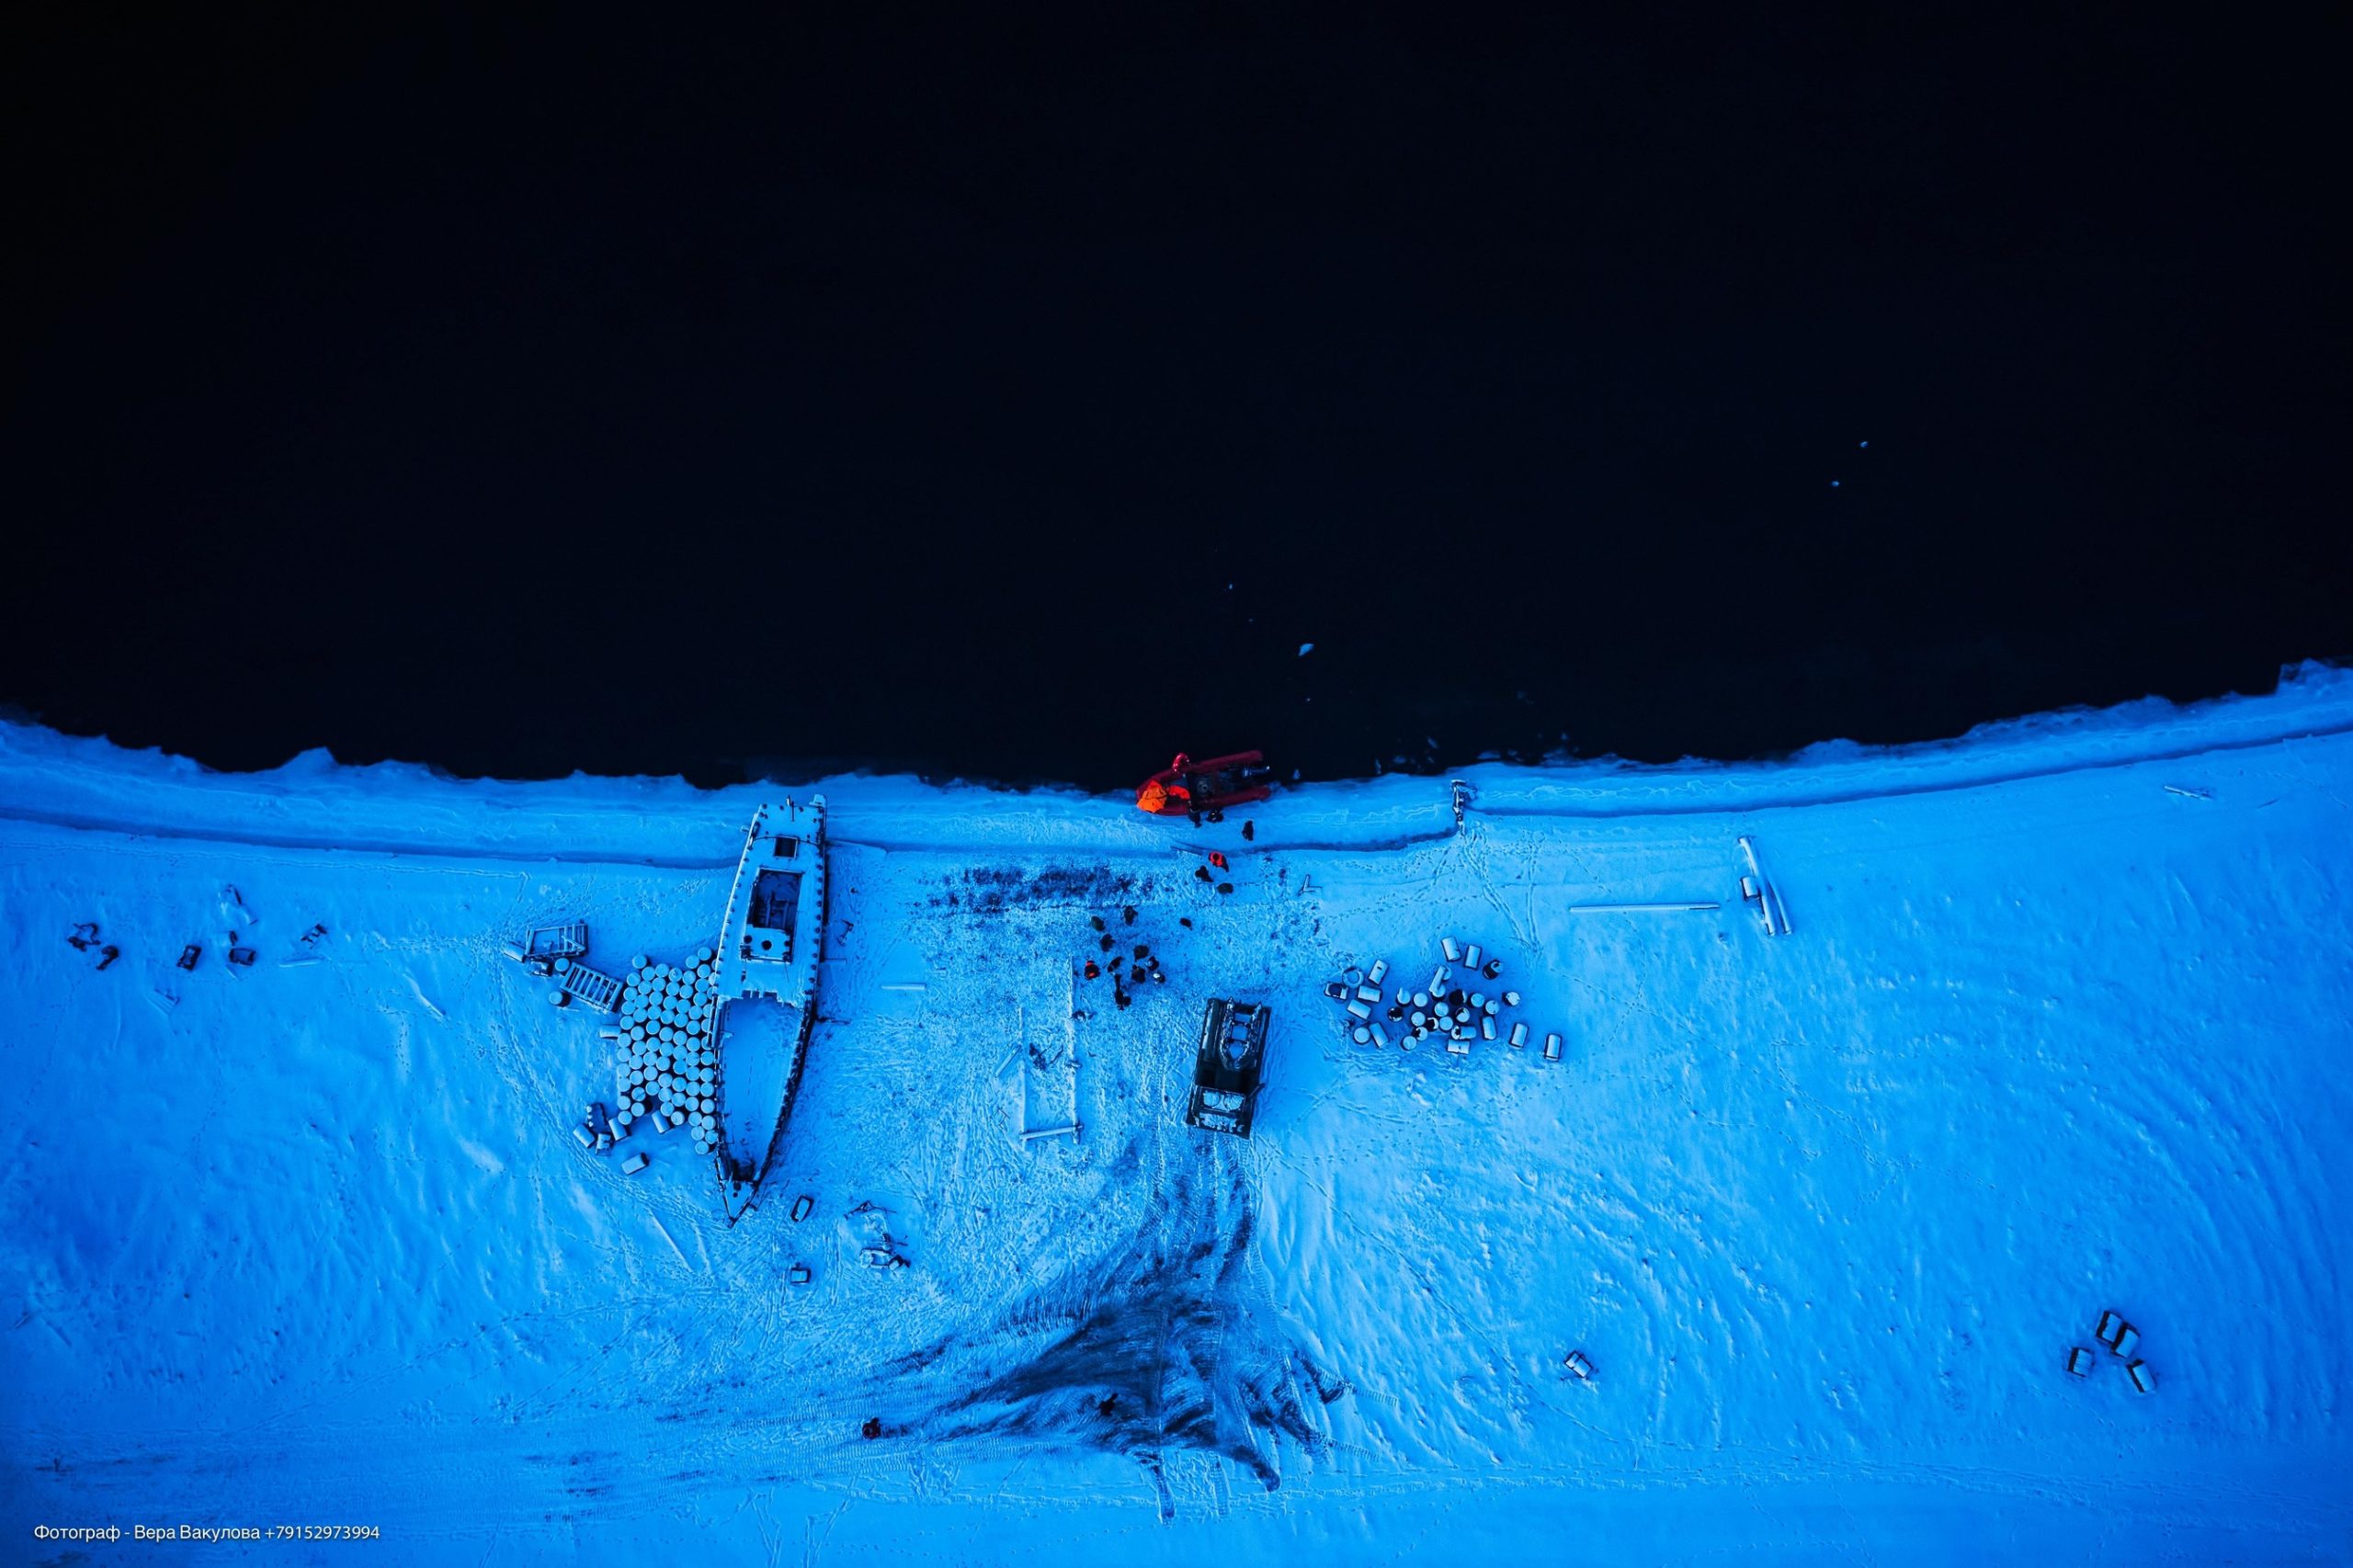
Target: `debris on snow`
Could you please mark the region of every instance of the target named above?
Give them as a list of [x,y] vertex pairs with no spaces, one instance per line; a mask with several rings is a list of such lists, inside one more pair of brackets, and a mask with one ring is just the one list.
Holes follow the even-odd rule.
[[552,961],[585,955],[588,949],[587,926],[581,921],[535,929],[529,931],[521,947],[523,959]]
[[1790,935],[1790,923],[1779,891],[1762,872],[1752,837],[1742,835],[1737,841],[1749,867],[1749,875],[1741,881],[1744,902],[1756,902],[1767,936]]

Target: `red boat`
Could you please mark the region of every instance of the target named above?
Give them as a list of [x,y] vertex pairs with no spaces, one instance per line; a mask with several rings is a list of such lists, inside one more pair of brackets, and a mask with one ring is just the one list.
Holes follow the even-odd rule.
[[1252,751],[1197,762],[1180,752],[1168,768],[1155,774],[1137,790],[1137,808],[1152,814],[1192,817],[1264,800],[1271,795],[1270,772],[1259,752]]

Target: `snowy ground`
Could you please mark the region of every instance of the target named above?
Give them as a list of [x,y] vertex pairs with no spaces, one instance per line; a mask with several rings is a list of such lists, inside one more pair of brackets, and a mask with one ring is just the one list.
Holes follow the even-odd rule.
[[[835,874],[822,1013],[782,1167],[760,1210],[731,1232],[682,1141],[633,1177],[568,1134],[610,1078],[592,1016],[556,1011],[497,948],[532,923],[585,918],[608,966],[710,941],[755,794],[645,780],[478,785],[307,759],[270,776],[229,778],[26,728],[0,729],[0,1043],[17,1114],[0,1135],[0,1523],[8,1560],[494,1561],[982,1562],[1075,1548],[1133,1562],[1268,1561],[2353,1560],[2353,1455],[2337,1414],[2347,1367],[2353,679],[2312,670],[2271,699],[2048,718],[1896,754],[1824,747],[1784,766],[1484,768],[1460,833],[1441,781],[1399,778],[1290,792],[1254,813],[1257,835],[1146,820],[1117,801],[943,790],[902,778],[827,779]],[[1426,977],[1448,933],[1502,956],[1536,1040],[1460,1057],[1352,1046],[1321,983],[1377,956]],[[1271,1000],[1270,1084],[1247,1145],[1180,1124],[1201,997]],[[1098,916],[1159,952],[1170,976],[1125,1012],[1075,974]],[[374,1525],[372,1546],[132,1546],[131,1526]],[[2136,1396],[2113,1357],[2079,1382],[2061,1364],[2111,1305],[2138,1323],[2160,1390]],[[1753,835],[1796,930],[1770,938],[1739,904],[1737,835]],[[882,1275],[855,1263],[858,1205],[880,1205],[912,1267]],[[250,970],[220,961],[224,883],[256,914]],[[1715,914],[1576,915],[1577,904],[1719,899]],[[35,1526],[121,1526],[120,1545],[39,1542]],[[63,938],[81,920],[124,951],[107,971]],[[1192,877],[1204,847],[1232,858],[1230,898]],[[1075,1119],[1084,1135],[1022,1145],[1016,1130]],[[322,921],[324,962],[282,968]]]

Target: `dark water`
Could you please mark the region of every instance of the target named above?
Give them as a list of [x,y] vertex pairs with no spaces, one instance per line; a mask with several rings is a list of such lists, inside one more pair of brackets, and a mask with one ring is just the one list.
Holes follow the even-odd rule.
[[312,746],[497,774],[679,770],[701,780],[850,763],[1116,786],[1188,750],[1259,746],[1312,778],[1500,752],[1750,756],[1836,735],[1894,742],[2063,704],[2268,688],[2282,661],[2353,653],[2343,211],[2327,166],[2337,37],[2291,22],[2048,21],[2023,34],[1954,20],[1729,34],[1652,17],[1639,33],[1361,15],[1327,25],[1238,6],[976,20],[896,6],[808,9],[751,34],[559,9],[335,29],[305,11],[170,25],[74,21],[14,44],[6,170],[18,197],[0,389],[0,697],[60,726],[253,767]]

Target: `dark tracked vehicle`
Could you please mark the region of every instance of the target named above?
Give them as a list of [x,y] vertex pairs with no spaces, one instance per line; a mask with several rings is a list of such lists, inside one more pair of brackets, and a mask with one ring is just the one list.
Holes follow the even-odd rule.
[[1207,1004],[1198,1049],[1194,1085],[1184,1119],[1190,1126],[1247,1139],[1250,1135],[1262,1078],[1270,1011],[1266,1006],[1212,998]]

